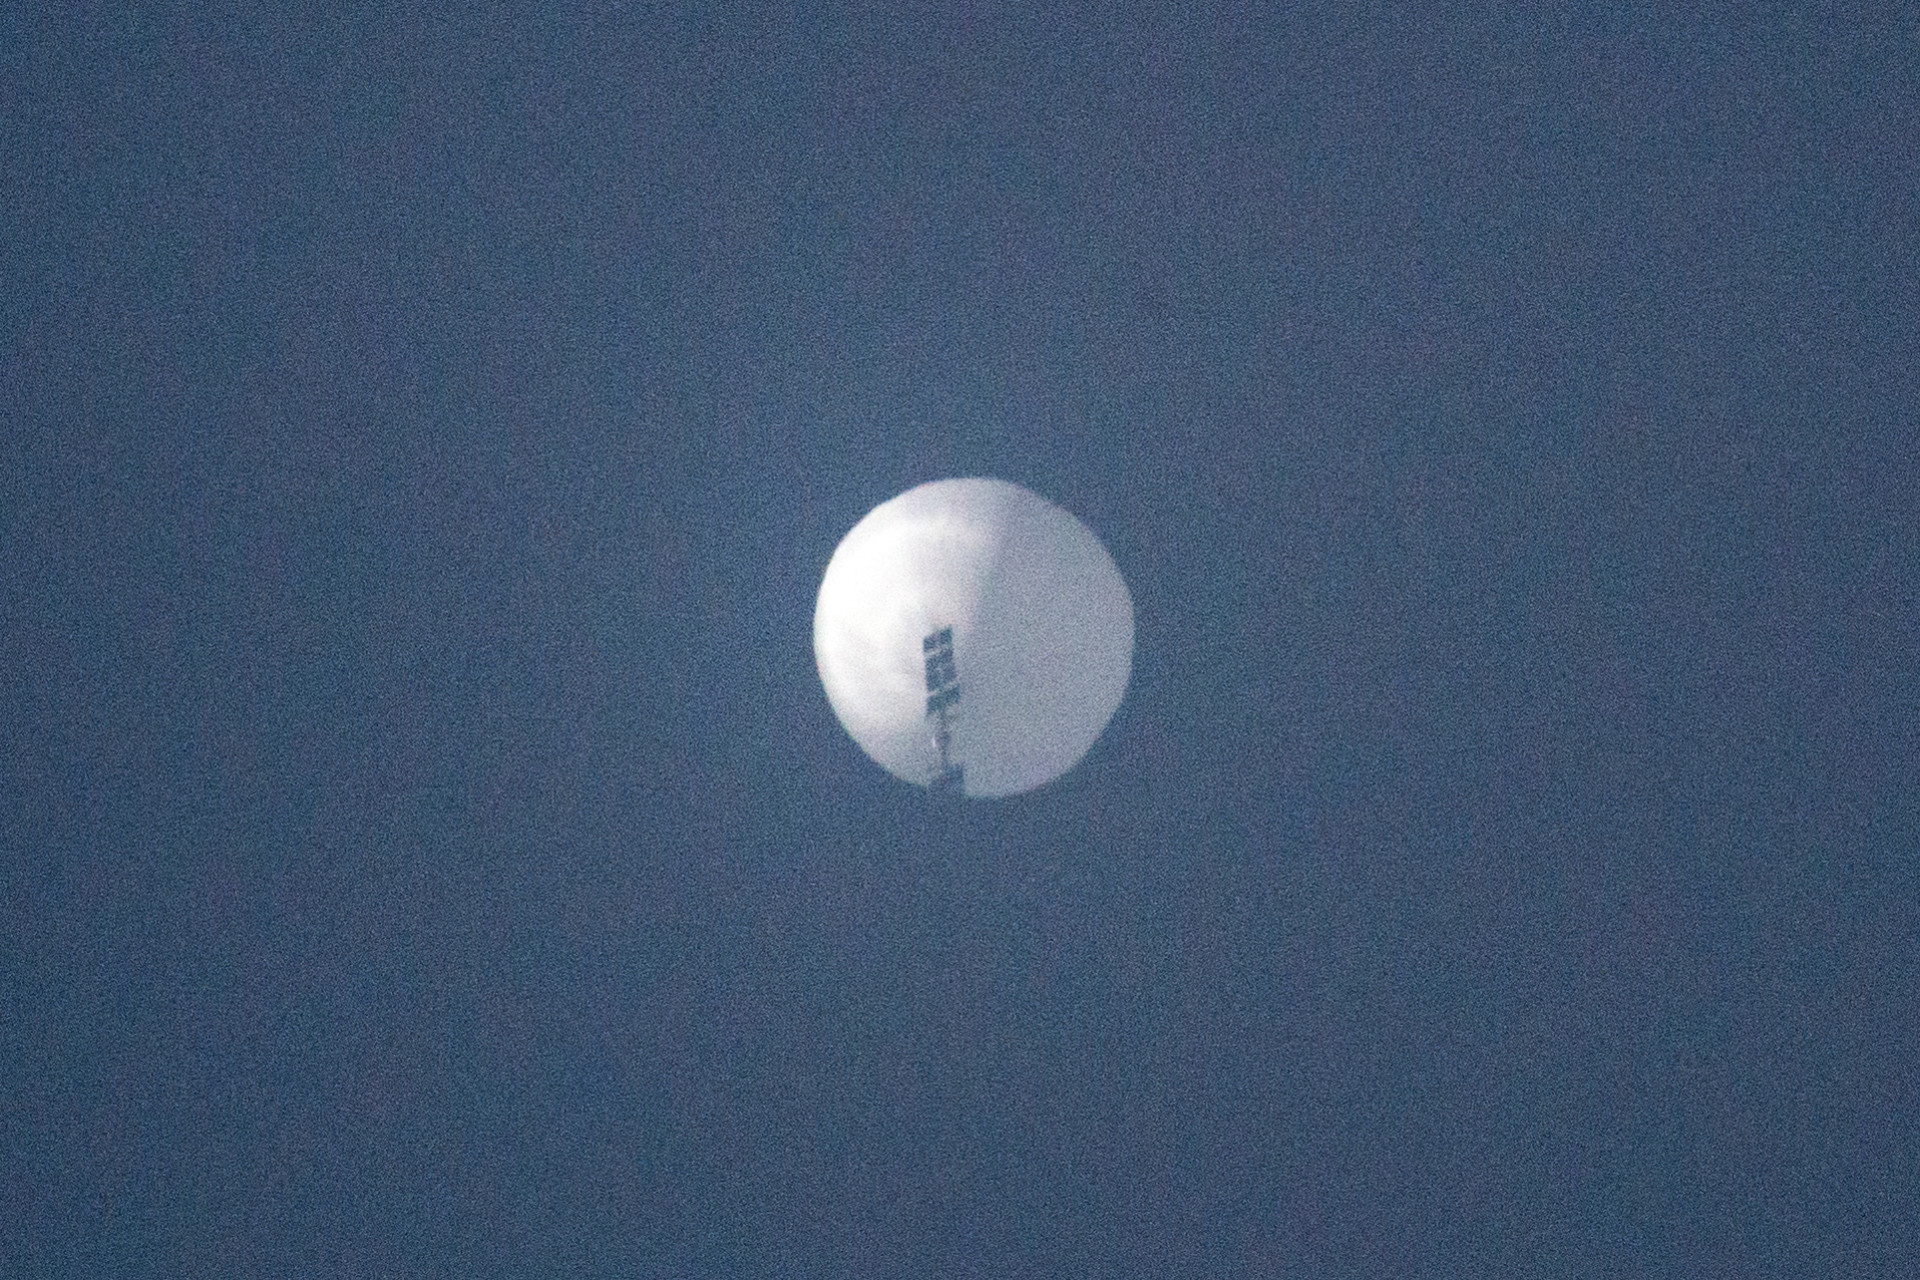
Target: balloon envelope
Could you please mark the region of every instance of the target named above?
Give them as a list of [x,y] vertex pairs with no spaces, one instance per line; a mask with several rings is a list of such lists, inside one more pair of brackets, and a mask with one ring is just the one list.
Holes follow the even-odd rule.
[[926,483],[876,507],[845,536],[829,562],[816,605],[813,640],[820,677],[837,717],[866,754],[900,779],[926,786],[940,767],[923,642],[949,626],[959,694],[950,711],[950,758],[963,768],[966,795],[1001,797],[1040,787],[1073,767],[1097,739],[1121,701],[1130,676],[1133,636],[1132,602],[1116,566],[1095,535],[1075,517],[1017,484],[976,477]]

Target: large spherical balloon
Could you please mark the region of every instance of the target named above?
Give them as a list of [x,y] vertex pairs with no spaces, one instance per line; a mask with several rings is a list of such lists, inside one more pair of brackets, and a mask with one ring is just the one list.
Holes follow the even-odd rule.
[[1040,787],[1073,767],[1097,739],[1121,701],[1130,676],[1133,638],[1132,599],[1113,561],[1094,534],[1072,515],[1020,486],[993,479],[954,479],[923,484],[875,508],[845,536],[829,562],[815,608],[814,643],[820,677],[836,715],[864,752],[895,776],[918,785],[957,784],[971,797],[1003,797]]

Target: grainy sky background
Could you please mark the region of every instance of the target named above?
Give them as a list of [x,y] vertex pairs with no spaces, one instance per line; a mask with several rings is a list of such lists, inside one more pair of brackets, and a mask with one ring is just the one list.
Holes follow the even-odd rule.
[[[1906,5],[1192,6],[100,5],[14,5],[0,38],[0,1271],[9,1276],[1255,1277],[1900,1275],[1920,1253],[1920,26]],[[869,507],[919,481],[972,473],[1020,481],[1072,510],[1106,539],[1137,601],[1135,686],[1077,772],[1028,797],[942,815],[868,763],[834,723],[811,666],[812,596],[834,543]]]

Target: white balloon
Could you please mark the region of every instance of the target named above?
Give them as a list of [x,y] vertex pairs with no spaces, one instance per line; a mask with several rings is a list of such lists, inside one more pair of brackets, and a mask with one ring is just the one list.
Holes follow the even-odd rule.
[[1131,597],[1111,557],[1092,532],[1074,516],[1018,485],[977,477],[925,483],[876,507],[845,536],[829,562],[817,600],[814,627],[816,661],[827,696],[842,725],[872,760],[905,781],[928,786],[940,769],[923,641],[949,626],[960,694],[951,711],[951,760],[964,769],[964,791],[974,797],[1008,796],[1037,788],[1071,769],[1098,738],[1122,699],[1130,677],[1134,627]]

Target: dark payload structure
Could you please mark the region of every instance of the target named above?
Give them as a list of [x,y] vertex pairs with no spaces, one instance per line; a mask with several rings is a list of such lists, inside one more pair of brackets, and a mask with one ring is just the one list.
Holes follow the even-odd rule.
[[927,695],[926,714],[933,723],[932,739],[938,759],[928,787],[936,794],[964,794],[964,769],[951,758],[952,727],[951,718],[960,696],[960,691],[953,651],[953,632],[950,626],[928,634],[923,640]]

